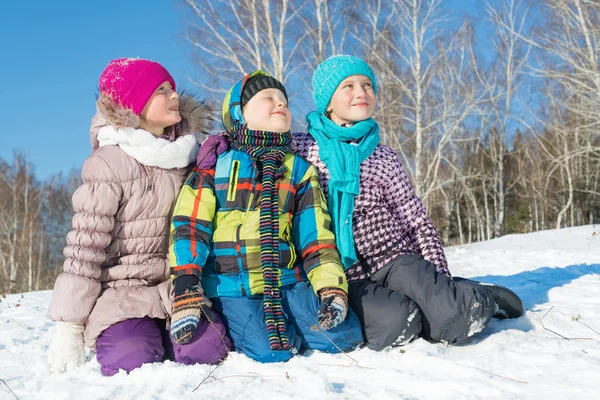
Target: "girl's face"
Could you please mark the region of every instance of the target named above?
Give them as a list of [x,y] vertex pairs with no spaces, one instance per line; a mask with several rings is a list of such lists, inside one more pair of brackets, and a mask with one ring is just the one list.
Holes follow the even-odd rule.
[[140,115],[140,128],[145,130],[156,136],[160,136],[164,133],[164,129],[181,121],[181,117],[179,113],[179,95],[173,90],[170,82],[166,81],[161,84],[155,91],[146,104]]
[[329,118],[338,125],[351,124],[370,118],[373,114],[376,100],[372,82],[367,76],[361,75],[352,75],[342,81],[335,91],[327,108]]
[[287,101],[283,92],[277,89],[270,88],[262,90],[252,97],[243,108],[243,116],[248,129],[282,133],[289,131],[291,127],[292,114],[287,105]]

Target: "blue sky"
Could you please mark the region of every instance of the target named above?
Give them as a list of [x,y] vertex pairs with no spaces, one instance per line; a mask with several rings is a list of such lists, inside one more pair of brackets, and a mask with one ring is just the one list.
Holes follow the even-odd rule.
[[177,82],[183,82],[187,74],[193,72],[186,46],[181,36],[180,21],[183,10],[175,6],[173,1],[121,0],[105,0],[98,2],[64,0],[52,1],[27,1],[3,2],[0,11],[4,18],[0,28],[0,53],[3,59],[0,65],[0,75],[4,78],[0,99],[1,135],[4,143],[0,148],[0,157],[11,160],[13,151],[17,149],[27,153],[39,177],[44,178],[59,171],[68,172],[71,167],[79,168],[92,151],[89,142],[89,122],[95,111],[95,97],[99,75],[111,59],[123,57],[141,57],[160,61],[172,74]]
[[[45,179],[58,172],[67,172],[72,168],[79,168],[92,151],[89,142],[89,122],[95,111],[95,99],[98,77],[111,59],[123,57],[140,57],[159,61],[171,72],[179,86],[193,88],[187,81],[187,77],[197,75],[191,62],[190,48],[181,37],[184,27],[182,23],[184,9],[180,2],[171,0],[150,1],[146,0],[105,0],[98,2],[65,0],[49,1],[34,0],[5,2],[0,6],[3,22],[0,26],[0,74],[3,78],[0,100],[1,136],[4,142],[0,148],[0,157],[11,161],[13,150],[25,151],[41,179]],[[485,2],[474,0],[446,0],[445,6],[459,21],[464,12],[477,19],[479,26],[485,25]],[[485,47],[485,31],[480,31],[479,45]]]

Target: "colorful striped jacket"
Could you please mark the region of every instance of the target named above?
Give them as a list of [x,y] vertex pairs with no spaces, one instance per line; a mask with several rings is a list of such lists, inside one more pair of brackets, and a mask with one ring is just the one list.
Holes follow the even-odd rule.
[[[259,224],[261,186],[250,158],[246,153],[232,149],[220,156],[214,169],[208,170],[193,169],[182,188],[175,206],[171,225],[170,258],[172,278],[192,273],[201,278],[204,290],[208,297],[224,296],[231,297],[251,296],[262,293],[264,284],[261,266]],[[283,178],[277,181],[279,208],[279,245],[280,263],[278,271],[280,286],[309,279],[316,292],[325,287],[339,287],[347,292],[347,282],[331,230],[327,204],[320,188],[317,170],[305,159],[290,152],[285,155],[283,162],[288,169]]]

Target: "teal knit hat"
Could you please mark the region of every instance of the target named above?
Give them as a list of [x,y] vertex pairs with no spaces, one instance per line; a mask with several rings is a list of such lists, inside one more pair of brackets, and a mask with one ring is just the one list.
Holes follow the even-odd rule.
[[353,75],[365,75],[371,80],[375,94],[376,92],[376,85],[374,73],[367,63],[363,60],[357,57],[349,55],[337,55],[328,58],[319,65],[312,76],[313,97],[318,111],[325,113],[327,108],[334,93],[341,82],[346,78]]

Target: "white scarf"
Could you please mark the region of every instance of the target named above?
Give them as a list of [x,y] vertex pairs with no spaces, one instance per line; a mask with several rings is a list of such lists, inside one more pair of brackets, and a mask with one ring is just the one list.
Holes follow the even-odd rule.
[[159,138],[148,132],[142,129],[128,128],[122,128],[116,129],[109,125],[103,127],[99,130],[97,138],[100,147],[111,145],[118,145],[125,153],[134,158],[143,165],[164,168],[164,169],[181,168],[186,167],[195,160],[197,155],[199,146],[194,135],[184,135],[179,137],[173,142]]

